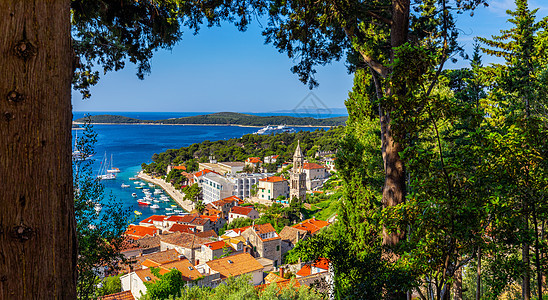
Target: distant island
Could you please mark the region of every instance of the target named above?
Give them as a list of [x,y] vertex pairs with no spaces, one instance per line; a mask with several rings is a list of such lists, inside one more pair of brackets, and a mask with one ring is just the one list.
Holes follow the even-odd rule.
[[131,124],[186,125],[226,125],[249,126],[256,126],[279,125],[284,124],[290,126],[324,126],[328,127],[344,125],[348,117],[346,116],[318,119],[310,117],[274,116],[258,116],[247,114],[228,112],[219,112],[210,114],[169,119],[157,120],[143,120],[116,115],[97,115],[75,120],[74,123],[83,123],[89,118],[92,124]]

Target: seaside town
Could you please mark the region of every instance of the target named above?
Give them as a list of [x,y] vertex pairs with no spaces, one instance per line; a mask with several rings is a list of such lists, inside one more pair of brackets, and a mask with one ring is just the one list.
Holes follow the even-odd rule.
[[[103,276],[120,274],[121,292],[105,296],[101,299],[138,299],[147,292],[147,285],[160,279],[150,269],[159,268],[159,274],[164,274],[173,269],[179,270],[186,284],[214,288],[229,278],[244,276],[259,289],[263,289],[270,284],[312,287],[321,293],[328,293],[332,275],[329,271],[329,261],[322,258],[312,261],[285,262],[285,255],[301,241],[317,234],[337,220],[335,213],[324,221],[315,217],[304,219],[302,215],[279,231],[270,223],[257,222],[263,213],[256,208],[275,205],[287,207],[291,201],[306,203],[306,198],[323,192],[323,185],[336,171],[334,164],[334,153],[330,151],[316,151],[314,162],[307,162],[298,143],[291,161],[279,161],[279,154],[262,157],[250,157],[241,162],[217,162],[212,156],[208,163],[199,163],[199,171],[190,174],[184,165],[168,165],[166,173],[177,172],[185,177],[179,189],[159,176],[140,172],[137,178],[161,187],[183,208],[190,213],[179,213],[167,207],[168,213],[154,215],[128,226],[125,236],[127,243],[121,252],[127,260],[116,270],[105,270]],[[289,177],[277,176],[264,168],[265,163],[278,165],[278,173],[288,169]],[[199,191],[193,200],[188,200],[182,191],[190,186],[198,187]],[[229,225],[247,222],[248,226],[236,227]],[[197,203],[203,203],[199,209]]]
[[0,300],[57,299],[100,300],[307,300],[330,299],[443,300],[548,300],[548,0],[185,1],[177,0],[2,0],[0,24],[0,183]]

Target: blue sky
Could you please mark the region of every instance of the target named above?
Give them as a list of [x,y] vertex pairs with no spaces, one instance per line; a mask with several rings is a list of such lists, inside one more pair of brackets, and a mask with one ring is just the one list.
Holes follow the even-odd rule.
[[[239,32],[232,25],[210,28],[204,27],[196,37],[187,31],[183,35],[183,39],[170,51],[161,50],[156,53],[152,61],[152,73],[143,80],[136,79],[134,66],[128,63],[124,70],[103,75],[98,85],[92,88],[92,99],[82,100],[78,92],[73,92],[73,110],[78,111],[189,111],[212,111],[265,112],[280,110],[291,110],[311,92],[290,70],[293,63],[285,54],[280,53],[271,45],[265,45],[259,25],[255,21],[246,32]],[[476,10],[473,18],[466,14],[458,16],[457,26],[462,30],[460,40],[470,54],[474,37],[479,36],[488,37],[510,26],[505,11],[514,7],[513,0],[493,0],[489,7]],[[321,85],[312,91],[328,108],[342,108],[352,85],[352,75],[348,74],[343,61],[319,67],[316,77]],[[540,7],[537,18],[548,16],[548,0],[530,0],[530,8]],[[466,66],[466,61],[446,66],[450,68]],[[484,56],[484,62],[494,61]]]

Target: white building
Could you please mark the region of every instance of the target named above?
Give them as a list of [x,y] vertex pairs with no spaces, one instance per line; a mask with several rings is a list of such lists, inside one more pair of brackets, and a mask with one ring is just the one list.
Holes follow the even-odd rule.
[[208,204],[215,201],[229,197],[233,195],[234,186],[232,182],[221,175],[211,172],[202,176],[202,180],[201,185],[202,189],[203,201],[204,204]]
[[324,181],[329,177],[329,174],[325,167],[316,163],[303,163],[303,171],[306,175],[306,190],[314,190],[322,186]]
[[263,173],[237,173],[239,174],[230,175],[226,178],[233,184],[233,195],[239,197],[240,199],[249,198],[251,195],[251,190],[253,186],[259,184],[259,180],[267,177],[271,174]]
[[290,193],[288,181],[283,178],[279,176],[270,176],[272,177],[267,177],[259,180],[258,193],[258,198],[265,200],[272,200],[277,198],[281,196],[288,198]]

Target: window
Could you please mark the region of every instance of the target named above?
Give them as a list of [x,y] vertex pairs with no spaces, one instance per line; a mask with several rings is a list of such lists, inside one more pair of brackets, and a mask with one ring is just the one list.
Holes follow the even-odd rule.
[[280,250],[280,246],[278,244],[276,247],[276,251],[279,251]]

